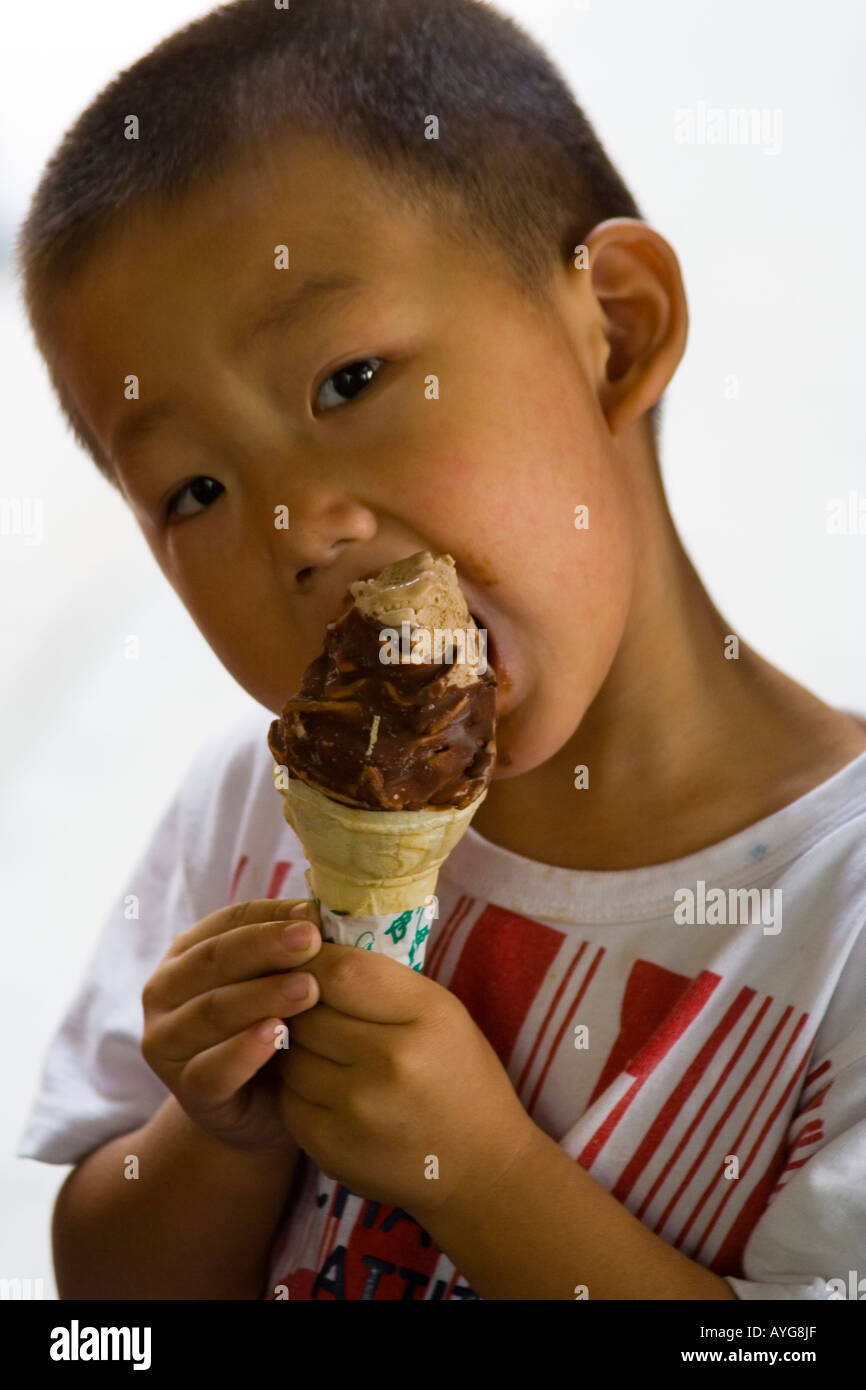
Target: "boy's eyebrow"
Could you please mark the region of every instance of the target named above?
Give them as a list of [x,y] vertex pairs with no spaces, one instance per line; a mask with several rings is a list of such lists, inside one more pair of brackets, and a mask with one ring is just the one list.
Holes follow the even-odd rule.
[[251,322],[245,321],[241,330],[243,338],[252,337],[264,328],[280,323],[297,314],[314,301],[333,297],[359,288],[367,282],[359,275],[347,273],[311,275],[276,305],[269,304],[263,313],[255,315]]
[[177,408],[170,399],[163,399],[124,419],[113,435],[110,446],[111,459],[116,461],[135,444],[139,443],[149,434],[159,427],[161,423],[177,414]]
[[[314,303],[358,289],[367,283],[361,276],[347,273],[309,276],[275,305],[271,302],[263,313],[258,308],[254,315],[242,322],[236,340],[251,339],[263,329],[283,323]],[[145,407],[124,419],[115,432],[111,442],[111,455],[116,459],[150,434],[164,422],[177,414],[177,408],[171,398],[164,398]]]

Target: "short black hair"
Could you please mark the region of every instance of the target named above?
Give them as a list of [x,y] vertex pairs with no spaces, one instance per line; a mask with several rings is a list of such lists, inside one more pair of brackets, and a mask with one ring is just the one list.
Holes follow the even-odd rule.
[[[51,355],[52,300],[106,239],[134,217],[138,201],[149,197],[168,208],[200,182],[210,186],[254,147],[296,132],[322,134],[368,161],[401,195],[502,263],[519,289],[540,301],[552,273],[598,222],[614,217],[643,217],[565,81],[547,55],[515,22],[482,0],[289,0],[289,8],[278,8],[274,0],[234,0],[180,29],[112,80],[69,128],[42,173],[15,247],[30,326],[74,435],[115,487],[114,471],[82,418]],[[132,113],[139,120],[139,139],[125,139],[125,124]],[[430,115],[438,117],[438,139],[426,138]],[[656,442],[658,403],[650,413],[650,429]]]

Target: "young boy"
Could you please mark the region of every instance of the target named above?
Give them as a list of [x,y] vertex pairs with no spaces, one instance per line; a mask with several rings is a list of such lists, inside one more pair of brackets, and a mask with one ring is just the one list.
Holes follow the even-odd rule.
[[[554,67],[512,22],[473,0],[240,1],[180,31],[116,79],[77,121],[46,170],[19,239],[32,328],[76,435],[129,504],[159,565],[225,667],[264,708],[277,714],[317,651],[349,583],[421,549],[451,554],[497,676],[498,768],[484,805],[442,872],[424,976],[368,952],[322,943],[305,898],[303,851],[280,817],[264,718],[201,748],[98,947],[54,1043],[20,1153],[75,1166],[57,1198],[53,1247],[62,1298],[821,1299],[845,1296],[850,1270],[866,1272],[866,732],[763,661],[714,609],[675,532],[660,483],[653,413],[685,350],[688,311],[677,256],[640,213]],[[275,1053],[274,1032],[289,1017],[290,1049]],[[285,940],[297,904],[311,928]]]

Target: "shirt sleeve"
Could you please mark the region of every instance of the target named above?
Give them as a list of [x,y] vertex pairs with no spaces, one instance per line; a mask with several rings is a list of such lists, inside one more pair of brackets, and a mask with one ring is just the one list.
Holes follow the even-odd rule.
[[142,1057],[141,1048],[143,1025],[141,991],[174,937],[201,917],[201,904],[194,906],[189,881],[189,837],[195,826],[194,799],[206,795],[213,741],[208,741],[193,760],[182,785],[158,823],[147,848],[129,882],[107,916],[79,987],[44,1057],[38,1092],[18,1141],[17,1155],[56,1164],[74,1164],[112,1137],[137,1129],[154,1114],[170,1093]]
[[743,1257],[744,1278],[725,1276],[735,1295],[741,1300],[836,1300],[861,1297],[857,1290],[860,1278],[866,1275],[866,982],[866,931],[860,931],[816,1040],[799,1105],[788,1130],[785,1163],[766,1209],[751,1232]]

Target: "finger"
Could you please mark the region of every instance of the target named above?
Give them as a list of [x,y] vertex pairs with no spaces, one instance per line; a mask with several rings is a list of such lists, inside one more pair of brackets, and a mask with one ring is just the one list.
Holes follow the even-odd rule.
[[339,1012],[368,1022],[389,1023],[410,1023],[420,1014],[419,1001],[424,991],[442,988],[404,964],[376,952],[324,942],[318,954],[305,965],[305,970],[318,980],[321,999]]
[[[181,955],[164,960],[159,970],[147,983],[142,998],[147,1007],[160,1011],[175,1009],[196,996],[230,984],[296,968],[315,956],[321,946],[321,936],[315,923],[291,919],[240,926],[192,944]],[[306,930],[308,945],[299,945],[294,938]]]
[[346,1085],[346,1068],[305,1049],[292,1034],[289,1049],[281,1054],[277,1065],[283,1085],[293,1095],[310,1103],[329,1109],[341,1109]]
[[319,1145],[324,1145],[324,1152],[333,1152],[330,1131],[335,1115],[325,1107],[303,1099],[284,1086],[279,1091],[280,1114],[285,1128],[295,1141],[319,1168],[324,1177],[332,1177],[318,1161]]
[[[241,1032],[257,1022],[271,1017],[288,1018],[314,1005],[318,998],[318,984],[304,971],[228,985],[199,996],[157,1019],[147,1032],[147,1061],[151,1056],[163,1062],[183,1062]],[[295,991],[305,984],[308,991],[301,997]]]
[[172,957],[180,954],[202,940],[254,923],[267,923],[287,920],[294,908],[305,904],[304,919],[313,921],[320,925],[318,910],[313,900],[300,898],[284,900],[259,899],[242,902],[224,907],[209,915],[175,937],[166,954]]
[[292,1022],[292,1035],[305,1049],[333,1062],[345,1066],[353,1065],[362,1057],[368,1057],[378,1051],[380,1041],[384,1044],[389,1025],[380,1025],[342,1013],[320,1000],[316,1007],[306,1011]]
[[197,1054],[188,1061],[182,1070],[179,1084],[187,1102],[206,1109],[224,1104],[274,1056],[284,1024],[280,1019],[273,1018],[258,1023],[238,1034]]

